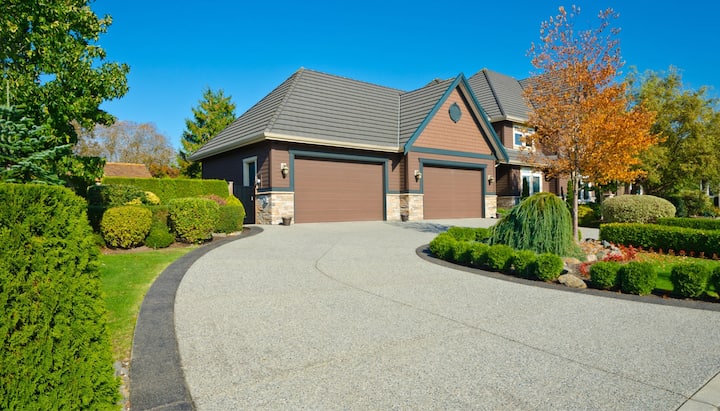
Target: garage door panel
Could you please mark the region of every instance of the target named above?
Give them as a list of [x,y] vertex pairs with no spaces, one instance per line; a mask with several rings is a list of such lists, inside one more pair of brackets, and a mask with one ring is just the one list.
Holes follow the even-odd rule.
[[435,167],[425,166],[423,171],[424,215],[425,219],[452,218],[476,218],[483,217],[483,197],[482,170],[474,169],[463,169],[443,167]]
[[295,159],[295,222],[371,221],[383,220],[384,198],[382,165],[354,162],[335,161],[316,159]]

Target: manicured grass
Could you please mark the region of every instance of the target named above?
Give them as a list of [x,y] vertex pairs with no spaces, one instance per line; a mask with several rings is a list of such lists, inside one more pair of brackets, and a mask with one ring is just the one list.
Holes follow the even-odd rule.
[[[685,256],[679,256],[663,255],[655,253],[641,252],[636,255],[636,260],[652,263],[658,274],[658,278],[655,289],[658,290],[672,292],[673,286],[670,277],[671,270],[673,265],[683,262],[689,262],[698,263],[704,265],[712,272],[716,267],[720,266],[720,261],[714,260],[694,258]],[[710,284],[709,291],[716,291]]]
[[134,252],[115,254],[104,254],[99,257],[102,288],[108,312],[108,325],[113,351],[113,360],[128,360],[130,356],[133,334],[138,313],[144,297],[153,282],[162,271],[174,261],[196,247],[186,247],[139,252]]

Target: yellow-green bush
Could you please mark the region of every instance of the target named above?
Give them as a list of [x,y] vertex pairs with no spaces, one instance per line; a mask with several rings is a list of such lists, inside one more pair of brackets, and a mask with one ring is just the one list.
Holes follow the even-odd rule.
[[104,214],[100,226],[103,237],[107,245],[114,248],[131,248],[141,245],[148,234],[152,224],[152,212],[147,208],[140,206],[121,206],[110,208]]
[[218,225],[220,213],[218,204],[212,200],[200,198],[181,198],[172,200],[168,203],[169,221],[170,228],[176,235],[179,240],[188,243],[196,243],[211,240],[213,231]]

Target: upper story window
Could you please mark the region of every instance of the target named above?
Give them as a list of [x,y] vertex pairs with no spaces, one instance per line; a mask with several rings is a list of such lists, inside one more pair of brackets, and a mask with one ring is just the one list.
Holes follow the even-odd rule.
[[517,125],[513,125],[513,144],[514,148],[532,148],[532,142],[528,141],[528,137],[535,133],[533,128]]

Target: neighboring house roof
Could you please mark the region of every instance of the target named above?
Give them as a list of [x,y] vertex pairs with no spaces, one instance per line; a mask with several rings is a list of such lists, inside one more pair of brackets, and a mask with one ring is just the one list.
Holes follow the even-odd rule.
[[[488,121],[482,107],[473,95],[472,87],[462,74],[455,79],[435,80],[417,90],[408,92],[338,76],[305,69],[300,69],[192,155],[191,159],[196,161],[257,142],[267,140],[274,140],[394,152],[402,152],[432,111],[438,107],[438,102],[447,96],[450,88],[461,85],[472,98],[482,122]],[[488,122],[488,129],[492,142],[501,157],[507,157]]]
[[475,93],[481,106],[486,112],[492,122],[507,120],[522,124],[528,120],[528,113],[530,110],[523,97],[523,85],[525,80],[519,81],[512,77],[486,69],[483,69],[468,79],[468,81]]
[[144,164],[130,163],[109,162],[104,165],[104,177],[118,177],[141,178],[152,178],[152,176],[147,168]]

